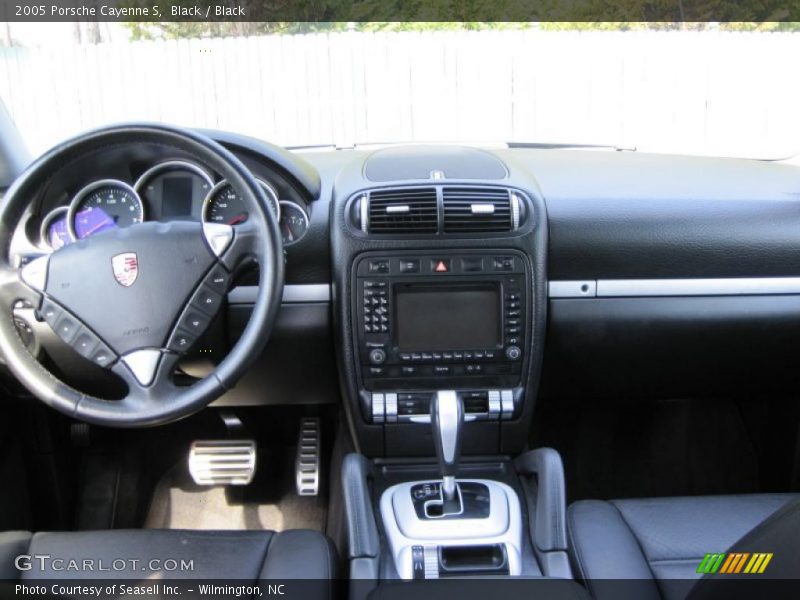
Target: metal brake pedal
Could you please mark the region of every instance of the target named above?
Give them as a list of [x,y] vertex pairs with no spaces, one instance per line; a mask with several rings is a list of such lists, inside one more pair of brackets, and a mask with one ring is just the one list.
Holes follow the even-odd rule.
[[316,496],[319,492],[320,470],[320,420],[316,418],[304,418],[301,423],[295,463],[296,483],[297,494],[301,496]]
[[189,455],[189,471],[195,483],[199,485],[225,486],[230,485],[247,485],[252,481],[256,467],[256,443],[252,440],[201,440],[192,443]]

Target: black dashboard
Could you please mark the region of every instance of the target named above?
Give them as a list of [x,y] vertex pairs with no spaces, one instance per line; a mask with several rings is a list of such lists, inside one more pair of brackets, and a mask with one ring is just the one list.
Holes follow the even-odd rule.
[[[260,141],[223,132],[205,132],[234,152],[271,193],[284,237],[287,285],[277,327],[261,361],[218,404],[321,403],[342,401],[362,452],[374,456],[426,455],[431,453],[429,427],[425,424],[426,394],[443,386],[460,391],[470,412],[464,439],[465,453],[512,453],[525,447],[535,404],[591,398],[600,403],[622,397],[647,398],[748,393],[798,384],[794,354],[800,330],[800,167],[784,162],[686,157],[578,149],[481,149],[450,146],[405,146],[380,149],[293,153]],[[218,175],[184,156],[152,146],[121,146],[83,158],[52,174],[35,200],[12,248],[22,260],[106,227],[149,220],[191,219],[232,223],[243,218]],[[243,272],[228,296],[228,308],[183,367],[187,376],[201,376],[243,328],[254,293],[252,273]],[[70,372],[69,358],[33,323],[36,347]]]

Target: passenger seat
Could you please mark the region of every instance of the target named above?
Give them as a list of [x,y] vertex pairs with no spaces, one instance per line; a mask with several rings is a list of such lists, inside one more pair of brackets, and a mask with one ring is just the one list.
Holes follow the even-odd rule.
[[[567,518],[570,559],[577,576],[584,581],[591,595],[598,599],[632,595],[643,600],[679,600],[708,589],[708,580],[698,586],[696,581],[704,575],[700,566],[706,554],[735,552],[772,554],[769,564],[759,578],[800,578],[800,495],[786,494],[744,495],[613,500],[609,501],[579,501],[569,506]],[[715,575],[706,575],[706,579],[725,579],[721,563]],[[638,580],[623,585],[618,580]]]

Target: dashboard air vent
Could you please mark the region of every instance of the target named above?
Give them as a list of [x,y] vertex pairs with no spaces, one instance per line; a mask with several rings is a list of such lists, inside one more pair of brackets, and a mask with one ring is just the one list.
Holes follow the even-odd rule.
[[368,232],[373,233],[390,233],[401,234],[417,233],[424,234],[437,232],[438,222],[437,194],[435,188],[403,188],[397,189],[378,190],[370,192],[368,203]]
[[518,228],[520,221],[520,205],[519,198],[509,190],[500,188],[444,187],[443,192],[444,220],[444,232],[449,233],[465,233],[508,232]]

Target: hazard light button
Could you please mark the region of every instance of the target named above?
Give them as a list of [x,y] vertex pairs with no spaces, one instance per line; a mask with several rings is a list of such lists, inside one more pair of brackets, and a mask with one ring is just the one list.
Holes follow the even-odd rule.
[[451,270],[451,263],[450,259],[433,259],[431,262],[431,271],[438,273],[449,273]]

